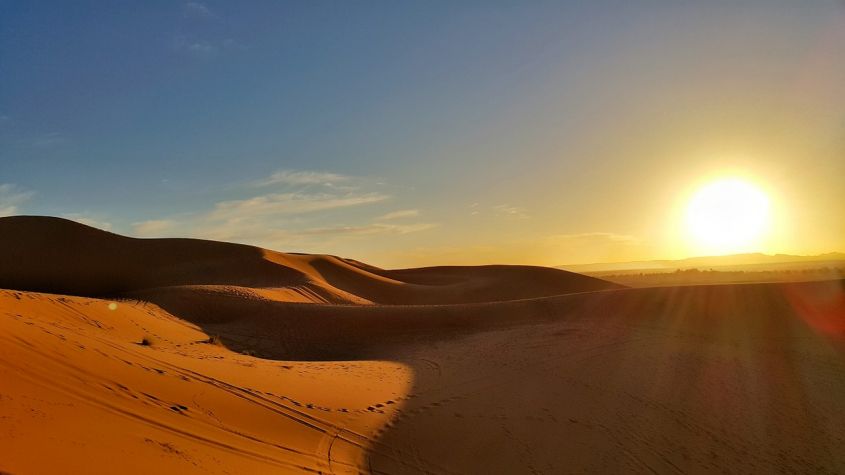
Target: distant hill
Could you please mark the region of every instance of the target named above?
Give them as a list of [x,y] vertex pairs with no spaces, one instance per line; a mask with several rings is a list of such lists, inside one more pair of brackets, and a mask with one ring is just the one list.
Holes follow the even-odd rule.
[[811,256],[780,254],[771,255],[760,253],[751,253],[720,256],[707,256],[695,257],[677,260],[657,260],[556,266],[556,268],[575,272],[595,275],[643,272],[652,273],[691,269],[730,271],[766,271],[797,270],[824,267],[845,267],[845,253],[832,252]]

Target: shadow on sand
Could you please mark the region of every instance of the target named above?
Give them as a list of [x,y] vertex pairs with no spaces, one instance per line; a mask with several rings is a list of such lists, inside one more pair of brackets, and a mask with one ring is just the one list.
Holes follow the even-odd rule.
[[407,395],[372,409],[393,415],[370,448],[367,468],[374,473],[587,473],[735,470],[745,473],[764,473],[783,468],[800,472],[834,472],[842,470],[845,458],[841,448],[845,419],[838,407],[845,394],[845,294],[842,281],[794,284],[756,284],[619,290],[496,303],[430,306],[345,306],[283,303],[242,299],[229,295],[191,296],[161,293],[151,300],[175,315],[198,324],[209,334],[219,334],[233,350],[250,350],[260,357],[290,360],[392,360],[412,368],[415,382]]

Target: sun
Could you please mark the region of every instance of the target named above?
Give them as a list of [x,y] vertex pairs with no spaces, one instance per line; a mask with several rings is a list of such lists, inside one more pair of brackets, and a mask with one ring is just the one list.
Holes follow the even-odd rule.
[[724,254],[759,251],[762,241],[770,227],[770,201],[766,193],[753,184],[738,178],[725,178],[704,185],[695,193],[689,202],[686,212],[686,228],[691,243],[700,252],[715,254]]

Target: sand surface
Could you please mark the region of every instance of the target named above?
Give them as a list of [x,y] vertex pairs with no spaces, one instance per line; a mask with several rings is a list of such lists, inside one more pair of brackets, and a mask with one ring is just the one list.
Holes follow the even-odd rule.
[[241,245],[191,240],[136,240],[48,218],[0,218],[0,294],[0,472],[19,474],[66,473],[714,473],[845,473],[845,284],[841,281],[630,289],[561,270],[522,266],[444,267],[391,271],[332,256],[284,254]]

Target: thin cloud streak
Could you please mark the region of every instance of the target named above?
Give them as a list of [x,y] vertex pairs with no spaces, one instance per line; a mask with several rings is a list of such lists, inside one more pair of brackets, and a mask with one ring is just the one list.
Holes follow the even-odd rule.
[[388,199],[387,195],[375,192],[363,193],[348,193],[341,195],[326,193],[318,193],[314,194],[295,192],[289,193],[267,194],[246,199],[219,202],[208,215],[208,219],[213,220],[242,219],[249,217],[253,218],[270,215],[290,215],[303,214],[374,203]]
[[264,187],[272,185],[317,185],[332,186],[341,183],[347,183],[353,180],[354,177],[333,173],[313,171],[293,170],[282,170],[274,173],[266,178],[252,182],[252,186],[257,187]]
[[509,217],[513,217],[517,218],[524,219],[529,217],[524,208],[519,207],[506,204],[500,204],[492,207],[492,210],[497,214]]
[[[347,226],[315,226],[315,219],[319,223],[320,213],[381,203],[391,199],[389,195],[380,192],[362,189],[355,184],[362,179],[329,172],[302,170],[282,170],[262,179],[240,185],[240,191],[247,192],[272,187],[274,192],[217,202],[208,209],[189,215],[156,218],[132,223],[132,234],[141,237],[192,237],[248,243],[279,249],[291,246],[312,245],[328,238],[383,234],[401,235],[434,227],[430,223],[395,224],[383,223],[351,224]],[[409,210],[402,210],[403,215],[410,216]]]
[[212,11],[203,3],[196,1],[189,1],[184,4],[183,9],[184,13],[186,17],[203,18],[209,18],[213,16]]
[[419,216],[420,212],[416,209],[408,209],[406,210],[399,210],[391,212],[385,214],[375,218],[376,221],[386,221],[406,218]]
[[317,228],[305,230],[297,234],[305,236],[324,236],[353,235],[357,236],[381,234],[406,234],[423,231],[437,227],[437,223],[419,223],[402,225],[381,223],[373,223],[373,224],[362,226],[348,226]]

